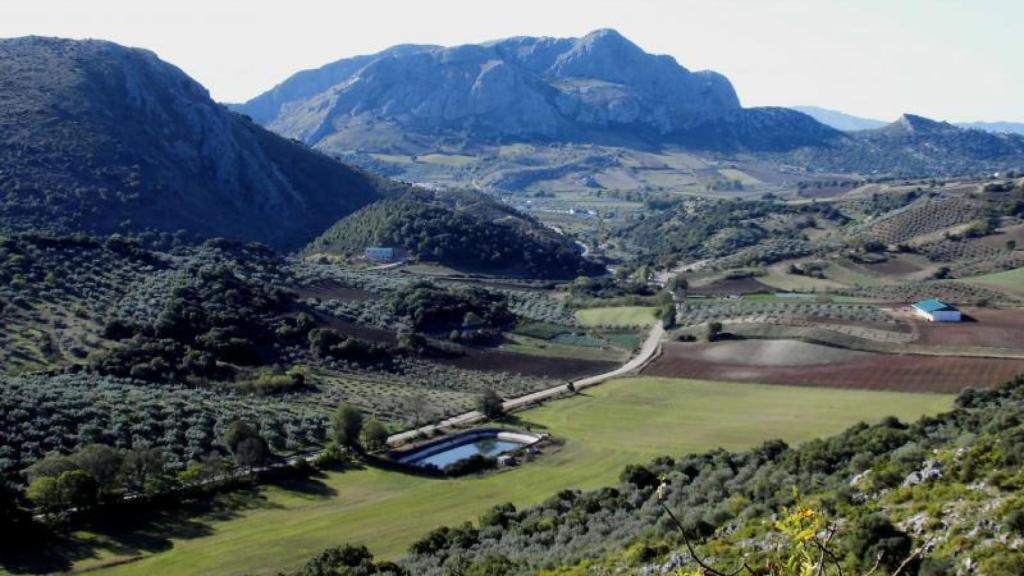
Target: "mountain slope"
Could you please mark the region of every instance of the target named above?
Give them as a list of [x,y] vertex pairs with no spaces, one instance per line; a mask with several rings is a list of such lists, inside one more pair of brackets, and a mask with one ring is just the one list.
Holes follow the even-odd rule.
[[[598,30],[578,39],[519,37],[451,48],[397,47],[373,56],[343,60],[314,71],[299,73],[269,92],[235,108],[278,132],[328,151],[400,151],[414,153],[443,142],[466,143],[514,139],[524,141],[590,141],[613,140],[683,142],[711,149],[784,149],[841,138],[841,134],[797,112],[785,109],[743,109],[729,80],[712,71],[690,72],[670,57],[649,54],[613,30]],[[751,138],[749,126],[757,126],[757,138]],[[315,95],[309,93],[331,84]]]
[[458,269],[547,278],[567,278],[603,272],[603,267],[582,257],[579,249],[572,241],[525,215],[486,196],[467,192],[437,193],[418,191],[397,198],[385,199],[370,205],[341,220],[306,247],[306,254],[330,254],[359,257],[368,246],[400,247],[417,259],[439,262]]
[[108,42],[27,37],[0,41],[0,231],[48,230],[52,232],[177,231],[261,241],[279,248],[298,247],[344,215],[379,197],[387,184],[269,132],[213,102],[201,85],[148,51],[127,48]]

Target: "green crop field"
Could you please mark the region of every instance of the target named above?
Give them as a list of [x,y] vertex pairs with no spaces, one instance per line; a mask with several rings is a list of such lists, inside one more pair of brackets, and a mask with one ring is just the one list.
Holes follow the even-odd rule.
[[[95,536],[94,544],[75,548],[90,550],[74,569],[100,568],[98,574],[272,574],[296,567],[322,549],[345,542],[364,543],[383,558],[399,558],[413,541],[436,526],[473,520],[494,504],[510,501],[520,507],[540,502],[562,488],[590,489],[615,483],[623,465],[644,462],[659,454],[677,455],[714,448],[745,449],[777,437],[793,443],[838,432],[859,421],[874,421],[891,414],[907,421],[950,408],[951,396],[737,384],[672,379],[636,378],[613,381],[576,396],[521,414],[522,425],[549,432],[565,444],[518,468],[477,478],[450,480],[429,479],[373,469],[331,474],[294,487],[265,487],[242,508],[193,518],[132,533]],[[138,553],[140,560],[125,562]]]
[[656,319],[654,307],[632,306],[624,306],[622,307],[610,307],[581,309],[576,312],[576,319],[582,325],[588,327],[617,327],[646,326],[652,324]]
[[1024,268],[1018,268],[1016,269],[969,278],[965,281],[972,283],[980,284],[998,289],[1004,289],[1019,295],[1024,294]]

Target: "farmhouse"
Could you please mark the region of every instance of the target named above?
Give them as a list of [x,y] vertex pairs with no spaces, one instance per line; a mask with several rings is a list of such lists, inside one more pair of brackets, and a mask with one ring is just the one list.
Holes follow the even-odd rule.
[[367,260],[379,262],[390,262],[394,260],[395,256],[395,249],[391,247],[367,247],[365,250],[365,256]]
[[938,299],[930,299],[914,303],[912,306],[916,313],[930,321],[941,322],[961,322],[961,312],[956,308]]

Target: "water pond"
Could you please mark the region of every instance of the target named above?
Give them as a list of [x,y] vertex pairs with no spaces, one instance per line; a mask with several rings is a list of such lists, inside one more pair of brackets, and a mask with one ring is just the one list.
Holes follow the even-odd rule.
[[520,449],[533,444],[540,438],[535,435],[515,432],[484,430],[465,433],[398,456],[399,462],[416,466],[435,466],[441,469],[476,455],[481,455],[488,458],[495,458],[502,454]]
[[419,466],[434,465],[441,469],[451,464],[478,454],[492,458],[496,457],[501,454],[521,448],[522,444],[494,439],[483,439],[474,442],[452,447],[440,452],[410,462]]

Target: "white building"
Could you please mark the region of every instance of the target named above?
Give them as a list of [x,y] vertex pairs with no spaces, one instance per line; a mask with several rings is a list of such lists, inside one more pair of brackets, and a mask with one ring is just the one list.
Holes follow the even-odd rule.
[[365,250],[365,256],[367,260],[378,262],[392,262],[395,258],[395,249],[391,247],[367,247]]
[[961,312],[956,308],[938,299],[930,299],[914,303],[912,306],[915,312],[920,316],[930,321],[937,322],[961,322]]

